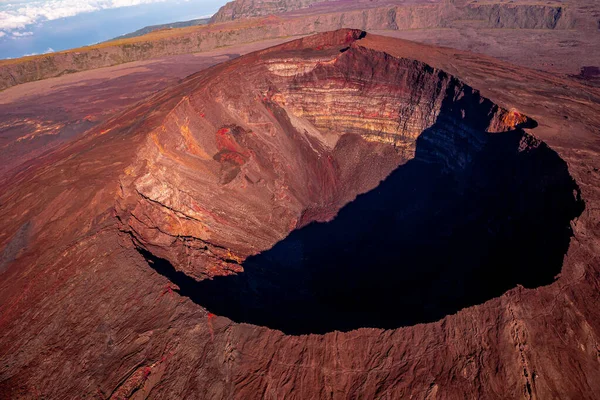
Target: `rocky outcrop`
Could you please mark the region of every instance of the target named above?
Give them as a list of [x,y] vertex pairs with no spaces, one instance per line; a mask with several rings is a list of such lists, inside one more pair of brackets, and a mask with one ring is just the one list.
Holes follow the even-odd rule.
[[224,22],[242,18],[265,16],[293,11],[308,7],[313,4],[323,2],[328,0],[277,0],[273,1],[255,0],[238,0],[229,2],[219,9],[219,11],[211,18],[211,22]]
[[[339,18],[348,19],[345,27],[365,29],[407,29],[456,26],[477,21],[481,28],[544,29],[568,29],[573,27],[574,21],[567,9],[559,4],[536,4],[513,2],[501,2],[482,4],[475,2],[438,1],[423,3],[398,4],[398,2],[383,0],[367,3],[359,1],[342,2],[338,1],[283,1],[237,0],[226,4],[212,17],[211,22],[223,22],[262,16],[282,14],[304,9],[315,3],[321,6],[314,10],[304,10],[306,16],[316,13],[322,14],[326,19],[328,14],[337,13]],[[356,25],[355,12],[362,14],[362,25]],[[375,25],[374,20],[378,21]]]
[[472,3],[465,7],[460,9],[460,17],[458,23],[462,20],[472,20],[481,21],[484,26],[490,28],[531,29],[570,29],[574,27],[575,21],[567,8],[556,5],[523,5],[511,3],[505,4],[482,4]]

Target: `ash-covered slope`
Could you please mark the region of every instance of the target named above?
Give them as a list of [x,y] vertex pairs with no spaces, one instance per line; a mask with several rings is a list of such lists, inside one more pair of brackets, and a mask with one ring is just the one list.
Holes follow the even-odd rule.
[[[599,389],[597,279],[598,198],[597,173],[583,168],[598,168],[590,132],[578,120],[600,127],[594,104],[582,100],[600,96],[592,89],[562,85],[539,73],[511,67],[486,58],[345,30],[313,36],[235,59],[192,76],[87,133],[85,137],[38,160],[1,191],[0,280],[0,395],[10,398],[71,397],[128,398],[265,398],[429,397],[592,398]],[[313,287],[289,272],[260,262],[258,270],[243,260],[260,252],[277,261],[277,242],[313,221],[331,221],[342,207],[361,193],[386,200],[357,210],[341,229],[349,232],[363,212],[382,210],[400,223],[384,234],[418,238],[426,255],[369,243],[377,251],[342,270],[333,268],[328,248],[340,253],[364,243],[352,239],[341,246],[331,241],[339,236],[320,232],[321,243],[302,241],[316,281],[331,284],[327,287]],[[419,285],[422,270],[455,300],[489,271],[509,288],[526,284],[505,294],[488,292],[432,319],[436,322],[411,326],[429,307],[448,303],[445,295],[427,305],[408,304],[409,296],[375,310],[374,303],[354,315],[300,313],[307,307],[336,305],[318,296],[348,292],[361,299],[351,285],[367,283],[376,294],[411,275]],[[442,270],[432,268],[439,247],[444,230],[431,235],[418,228],[439,226],[458,231],[453,246],[464,237],[490,247],[491,254],[510,255],[494,265],[479,246],[448,253],[451,263]],[[447,205],[454,199],[468,201],[441,216],[419,202],[426,187],[436,188],[428,199]],[[534,112],[540,134],[560,147],[559,154],[524,130],[536,125],[523,111]],[[444,69],[482,86],[503,100],[502,108]],[[296,316],[305,317],[304,331],[272,323]],[[267,297],[234,299],[238,289],[259,289]],[[370,191],[389,175],[380,190],[394,189],[396,198]],[[391,262],[406,274],[395,275],[376,266]],[[283,249],[296,260],[304,260],[296,245]],[[315,325],[328,316],[344,324]],[[561,103],[542,103],[550,90]],[[391,314],[386,326],[370,316]],[[524,104],[521,82],[533,93]],[[534,104],[552,105],[551,112],[530,107]],[[207,286],[215,276],[226,286]],[[245,275],[250,278],[238,287],[235,280]],[[378,225],[366,226],[376,236]],[[364,204],[364,195],[351,204]],[[382,235],[383,244],[395,243]]]

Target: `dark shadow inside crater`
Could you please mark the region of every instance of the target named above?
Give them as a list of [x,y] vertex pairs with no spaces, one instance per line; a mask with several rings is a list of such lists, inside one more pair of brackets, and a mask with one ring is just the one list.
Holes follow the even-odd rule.
[[[440,127],[435,126],[422,133],[417,142],[417,157],[399,167],[375,189],[342,208],[336,218],[328,223],[313,223],[292,233],[269,250],[247,259],[242,274],[198,282],[175,270],[169,263],[143,251],[155,269],[180,287],[179,292],[216,314],[241,322],[265,326],[291,334],[325,333],[336,330],[345,331],[362,327],[393,328],[438,320],[463,308],[483,303],[518,285],[531,288],[551,283],[559,273],[572,235],[569,221],[581,214],[584,204],[563,160],[542,142],[523,151],[523,144],[533,139],[521,130],[492,135],[485,134],[485,143],[462,169],[449,168],[447,159],[437,159],[430,143],[439,140]],[[451,124],[452,110],[439,117],[439,124]]]

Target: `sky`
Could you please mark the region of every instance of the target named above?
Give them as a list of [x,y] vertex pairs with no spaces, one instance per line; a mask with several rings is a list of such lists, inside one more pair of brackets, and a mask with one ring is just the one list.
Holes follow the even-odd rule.
[[21,57],[21,56],[46,53],[84,46],[108,40],[127,33],[133,32],[146,26],[207,17],[215,13],[228,0],[0,0],[0,59]]

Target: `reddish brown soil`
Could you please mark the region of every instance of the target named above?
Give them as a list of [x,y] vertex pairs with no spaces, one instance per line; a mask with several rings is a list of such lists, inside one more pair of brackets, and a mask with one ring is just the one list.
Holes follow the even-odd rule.
[[113,67],[98,69],[25,84],[3,91],[0,100],[0,157],[4,161],[0,167],[0,182],[9,178],[24,167],[25,163],[79,135],[155,92],[168,86],[193,73],[246,53],[281,43],[284,38],[239,46],[234,46],[193,55],[185,55],[159,58],[148,61],[139,61]]
[[[81,137],[34,160],[1,188],[0,277],[0,396],[8,398],[527,398],[595,398],[600,391],[600,240],[600,142],[600,91],[577,81],[512,65],[484,56],[352,31],[341,31],[314,36],[228,61],[196,74],[110,118]],[[196,280],[242,272],[243,259],[267,249],[307,222],[331,220],[345,203],[378,185],[391,171],[415,159],[461,177],[484,150],[493,151],[507,137],[507,153],[520,159],[542,152],[567,179],[571,200],[579,206],[568,218],[572,235],[559,277],[550,285],[529,289],[517,286],[504,294],[431,323],[387,329],[368,328],[322,334],[293,335],[212,314],[148,263],[169,262],[173,268]],[[514,176],[536,188],[554,184],[555,173],[537,181],[529,169],[515,169]],[[365,265],[365,276],[378,275]]]

